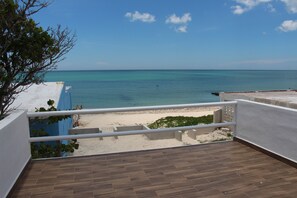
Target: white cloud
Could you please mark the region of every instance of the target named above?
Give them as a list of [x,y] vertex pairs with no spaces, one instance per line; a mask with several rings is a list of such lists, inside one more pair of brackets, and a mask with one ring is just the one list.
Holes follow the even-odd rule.
[[274,6],[270,3],[273,2],[280,1],[284,3],[289,13],[297,13],[297,0],[232,0],[238,4],[231,7],[233,14],[241,15],[242,14],[251,10],[257,6],[261,4],[267,4],[267,7],[268,11],[273,12],[277,11],[276,10]]
[[254,7],[262,3],[267,3],[273,1],[271,0],[235,0],[235,2],[238,2],[236,3],[241,4],[247,7]]
[[246,8],[241,7],[243,6],[238,5],[230,7],[233,9],[233,14],[241,15],[242,14],[247,11]]
[[268,3],[272,1],[273,0],[234,0],[238,5],[233,6],[231,7],[233,14],[241,15],[242,14],[248,11],[249,11],[260,4],[264,3]]
[[192,20],[191,15],[190,13],[186,13],[181,17],[179,17],[174,14],[173,14],[166,19],[166,23],[175,24],[186,24]]
[[180,26],[175,29],[177,31],[175,32],[186,33],[187,31],[187,26],[185,25],[181,26]]
[[267,8],[269,12],[276,12],[276,11],[275,7],[271,4],[269,4],[271,3],[267,4]]
[[288,12],[293,13],[297,13],[297,0],[280,0],[286,5]]
[[187,32],[188,24],[190,21],[191,23],[192,18],[190,13],[186,13],[182,16],[180,17],[175,14],[170,15],[166,20],[165,23],[173,25],[176,32],[185,33]]
[[125,15],[125,17],[129,18],[131,22],[138,21],[149,23],[152,23],[156,21],[154,16],[149,13],[141,13],[137,11],[133,12],[135,13],[127,12]]
[[294,20],[287,20],[283,22],[277,29],[284,32],[295,31],[297,30],[297,20],[293,21]]

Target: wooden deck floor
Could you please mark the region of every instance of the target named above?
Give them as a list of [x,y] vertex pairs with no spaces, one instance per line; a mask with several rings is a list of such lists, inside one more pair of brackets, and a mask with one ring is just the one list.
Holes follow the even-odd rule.
[[296,197],[297,191],[297,169],[283,163],[262,153],[237,142],[224,143],[147,151],[135,152],[87,157],[72,158],[55,160],[34,161],[28,167],[12,193],[12,197],[81,197],[85,198],[92,197],[164,197],[233,197]]

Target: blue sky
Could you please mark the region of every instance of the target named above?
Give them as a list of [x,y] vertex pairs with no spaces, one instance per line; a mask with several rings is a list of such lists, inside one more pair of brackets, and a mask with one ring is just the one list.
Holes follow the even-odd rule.
[[77,34],[77,41],[76,45],[63,62],[59,63],[58,69],[63,70],[106,69],[297,69],[297,0],[158,0],[56,0],[49,6],[33,17],[42,27],[61,25],[70,29]]

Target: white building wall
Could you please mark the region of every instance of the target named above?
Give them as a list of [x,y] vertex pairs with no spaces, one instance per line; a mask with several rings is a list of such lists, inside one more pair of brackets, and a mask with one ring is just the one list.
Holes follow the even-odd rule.
[[283,157],[291,160],[297,162],[297,110],[284,107],[275,106],[261,103],[254,102],[250,101],[238,100],[237,113],[237,118],[236,137],[246,141]]
[[0,197],[6,197],[24,168],[30,159],[31,157],[29,140],[29,130],[28,119],[25,111],[17,111],[12,113],[4,119],[0,121]]

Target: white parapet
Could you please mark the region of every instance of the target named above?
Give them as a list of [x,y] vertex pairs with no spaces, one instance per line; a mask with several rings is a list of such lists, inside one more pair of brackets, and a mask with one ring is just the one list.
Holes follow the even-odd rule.
[[19,176],[31,157],[29,139],[29,125],[27,115],[25,111],[15,111],[5,118],[0,121],[0,179],[0,197],[6,197],[16,181]]
[[292,161],[296,163],[297,161],[297,116],[297,110],[289,108],[277,106],[255,102],[242,100],[238,100],[237,109],[237,114],[236,137],[259,147],[273,153],[283,157]]

